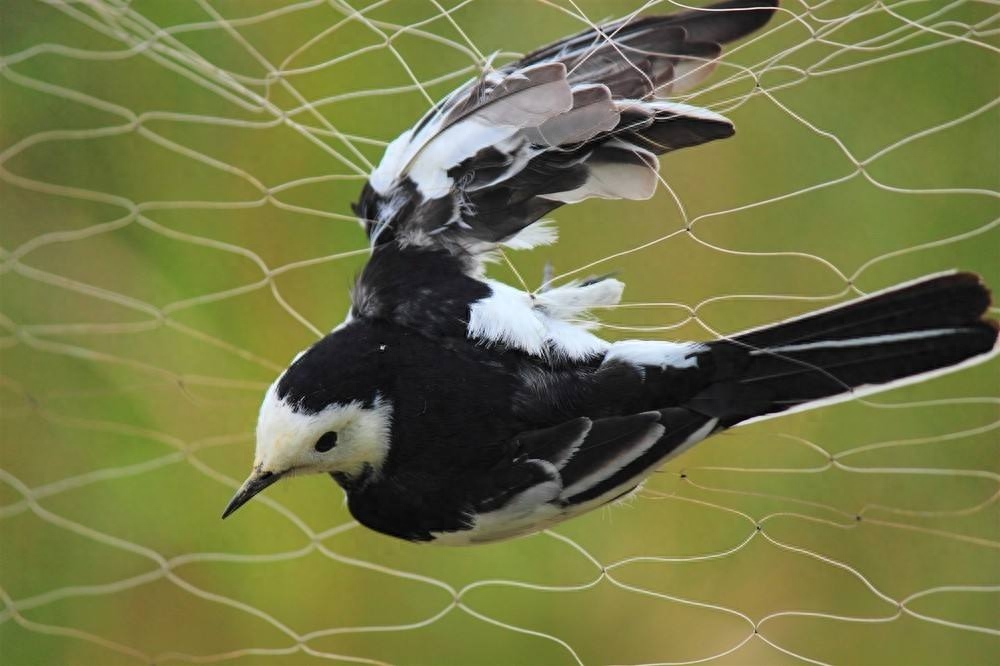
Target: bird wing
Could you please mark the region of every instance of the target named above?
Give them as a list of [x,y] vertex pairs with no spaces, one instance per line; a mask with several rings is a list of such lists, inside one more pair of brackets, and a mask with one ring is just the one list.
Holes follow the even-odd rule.
[[434,534],[438,541],[462,544],[492,541],[529,533],[617,499],[631,491],[664,460],[703,439],[713,432],[717,420],[683,408],[669,408],[624,416],[597,418],[578,417],[548,428],[521,433],[512,442],[513,454],[500,462],[488,473],[476,478],[477,484],[465,496],[465,519],[462,528],[453,532]]
[[715,5],[668,16],[624,19],[588,30],[533,52],[518,61],[488,72],[454,91],[387,147],[384,157],[370,177],[353,209],[365,226],[373,246],[395,239],[405,244],[440,247],[479,255],[512,238],[555,207],[593,197],[640,199],[651,197],[658,182],[656,155],[732,135],[732,124],[723,116],[701,108],[665,101],[657,96],[683,92],[709,76],[721,52],[721,44],[745,36],[768,22],[778,0],[732,0]]

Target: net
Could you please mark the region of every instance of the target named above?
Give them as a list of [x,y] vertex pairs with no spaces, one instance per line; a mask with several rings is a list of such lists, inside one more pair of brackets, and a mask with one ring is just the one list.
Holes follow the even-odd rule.
[[[348,207],[385,145],[441,96],[483,68],[610,17],[677,9],[679,2],[551,0],[241,1],[11,1],[0,24],[0,212],[2,448],[0,452],[0,653],[5,663],[133,664],[508,663],[984,663],[1000,650],[1000,550],[997,362],[862,400],[748,426],[711,439],[663,467],[634,498],[532,537],[473,549],[422,548],[376,535],[354,524],[329,478],[304,478],[274,486],[223,525],[217,516],[247,470],[259,396],[293,355],[342,320],[353,276],[366,259],[365,240]],[[607,338],[705,339],[773,321],[937,271],[960,266],[1000,286],[997,260],[1000,170],[1000,17],[993,2],[787,1],[767,29],[730,49],[708,84],[681,99],[727,114],[737,123],[737,137],[664,157],[661,186],[651,202],[588,202],[556,211],[560,244],[507,256],[491,273],[512,284],[538,285],[549,261],[560,279],[618,270],[628,286],[624,304],[602,311]]]

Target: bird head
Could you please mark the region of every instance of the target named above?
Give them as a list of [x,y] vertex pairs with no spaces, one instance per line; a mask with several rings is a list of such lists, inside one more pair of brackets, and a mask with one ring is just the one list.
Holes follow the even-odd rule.
[[336,353],[337,348],[344,349],[333,333],[299,356],[292,364],[268,389],[260,409],[256,430],[256,449],[251,473],[227,506],[222,517],[226,517],[266,488],[283,478],[310,473],[330,473],[350,479],[379,469],[389,449],[393,405],[380,394],[370,378],[376,372],[366,372],[366,354]]

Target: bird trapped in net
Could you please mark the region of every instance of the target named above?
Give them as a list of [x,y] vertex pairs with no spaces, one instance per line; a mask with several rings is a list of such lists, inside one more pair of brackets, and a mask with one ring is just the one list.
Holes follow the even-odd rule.
[[224,518],[280,478],[305,473],[328,473],[346,492],[351,514],[369,528],[401,539],[463,545],[526,535],[624,497],[668,459],[720,431],[737,425],[855,397],[983,361],[996,352],[997,322],[985,318],[991,295],[975,274],[957,272],[935,275],[815,313],[708,342],[605,341],[592,332],[587,311],[619,302],[624,284],[608,276],[527,292],[484,277],[484,264],[501,246],[528,247],[555,240],[551,229],[537,221],[558,206],[591,198],[646,199],[657,189],[657,155],[732,136],[731,121],[710,110],[660,99],[694,87],[710,75],[725,43],[745,37],[769,22],[778,2],[735,0],[667,16],[632,17],[580,33],[489,72],[454,91],[387,147],[354,208],[372,243],[371,257],[356,283],[348,320],[296,358],[267,391],[260,412],[253,472],[225,509]]

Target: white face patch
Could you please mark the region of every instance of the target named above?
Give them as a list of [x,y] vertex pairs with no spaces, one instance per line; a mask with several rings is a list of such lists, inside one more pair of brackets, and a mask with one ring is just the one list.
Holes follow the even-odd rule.
[[[262,470],[280,474],[291,474],[340,472],[350,475],[358,474],[367,464],[377,474],[389,450],[392,416],[392,404],[379,397],[371,408],[357,401],[345,404],[334,404],[315,414],[294,410],[292,406],[277,397],[277,380],[266,392],[257,423],[255,466]],[[316,441],[327,432],[337,432],[337,443],[331,450],[323,452],[315,450]]]
[[651,366],[663,369],[669,367],[681,369],[697,367],[697,361],[696,354],[708,348],[704,345],[699,343],[677,343],[662,341],[626,340],[613,343],[604,359],[604,363],[619,361],[638,366]]

